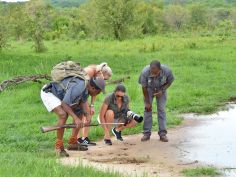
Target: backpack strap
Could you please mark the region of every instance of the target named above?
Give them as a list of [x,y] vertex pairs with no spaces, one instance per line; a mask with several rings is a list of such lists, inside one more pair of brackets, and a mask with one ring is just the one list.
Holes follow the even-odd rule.
[[[66,85],[65,87],[61,82],[58,83],[61,88],[66,92],[68,90],[69,84],[74,80],[72,79],[77,78],[82,79],[82,78],[74,76],[74,77],[71,78]],[[88,80],[84,80],[84,86],[83,91],[84,91],[88,83]]]

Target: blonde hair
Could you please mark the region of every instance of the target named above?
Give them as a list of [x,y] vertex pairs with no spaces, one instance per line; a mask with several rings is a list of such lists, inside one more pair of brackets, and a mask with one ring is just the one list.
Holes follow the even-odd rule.
[[108,75],[110,78],[112,75],[112,70],[111,69],[106,62],[104,62],[98,65],[96,65],[96,71],[98,72],[102,72],[103,75]]

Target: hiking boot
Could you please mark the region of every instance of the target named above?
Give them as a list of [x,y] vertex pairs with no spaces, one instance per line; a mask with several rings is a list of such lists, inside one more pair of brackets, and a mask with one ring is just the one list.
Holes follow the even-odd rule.
[[57,155],[57,156],[62,157],[69,157],[69,155],[65,150],[64,148],[59,148],[61,149],[55,149],[55,151]]
[[168,139],[166,135],[162,135],[161,137],[160,135],[160,141],[164,142],[168,142]]
[[121,131],[118,132],[114,127],[112,130],[112,132],[116,138],[118,140],[123,141],[123,139],[121,135]]
[[68,144],[70,145],[66,148],[69,150],[82,151],[86,151],[89,149],[85,146],[84,146],[77,144]]
[[[96,143],[95,142],[91,142],[89,138],[88,137],[84,138],[84,140],[83,140],[80,138],[78,139],[78,143],[83,146],[96,146]],[[80,140],[79,141],[79,139],[80,139]]]
[[82,138],[78,138],[77,140],[78,144],[82,144],[83,143],[83,139]]
[[109,139],[104,139],[104,144],[108,145],[112,145],[112,141]]
[[141,139],[142,143],[143,142],[150,140],[150,135],[148,134],[144,134],[142,138]]

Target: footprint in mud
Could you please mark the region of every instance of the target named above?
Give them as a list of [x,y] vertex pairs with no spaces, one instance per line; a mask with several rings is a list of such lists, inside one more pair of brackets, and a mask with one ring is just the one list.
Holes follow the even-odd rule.
[[128,148],[121,148],[121,150],[128,150]]
[[128,145],[133,146],[137,145],[135,144],[129,143],[131,144]]
[[131,158],[117,157],[111,157],[113,158],[97,159],[90,159],[91,161],[101,163],[107,163],[122,164],[134,164],[139,165],[147,162],[148,160],[144,158],[133,158],[135,157]]
[[126,145],[133,146],[137,144],[125,142],[124,145]]

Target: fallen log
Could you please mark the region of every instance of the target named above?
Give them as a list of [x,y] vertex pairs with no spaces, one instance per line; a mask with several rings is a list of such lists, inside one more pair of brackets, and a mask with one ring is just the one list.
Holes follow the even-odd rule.
[[[1,82],[0,87],[0,92],[4,91],[7,87],[14,85],[14,86],[25,82],[30,81],[36,82],[41,84],[43,82],[39,79],[45,79],[51,81],[51,77],[49,75],[45,74],[36,74],[38,75],[26,76],[19,76],[9,80],[4,80],[6,81]],[[125,81],[126,79],[130,79],[130,76],[126,76],[128,77],[124,77],[116,80],[110,81],[107,83],[107,85],[118,84]]]
[[38,75],[26,76],[19,76],[14,78],[10,80],[6,80],[1,83],[0,86],[0,92],[4,91],[7,87],[14,85],[16,85],[29,81],[38,82],[36,83],[41,83],[43,82],[39,80],[42,79],[51,80],[51,77],[46,74],[36,74]]

